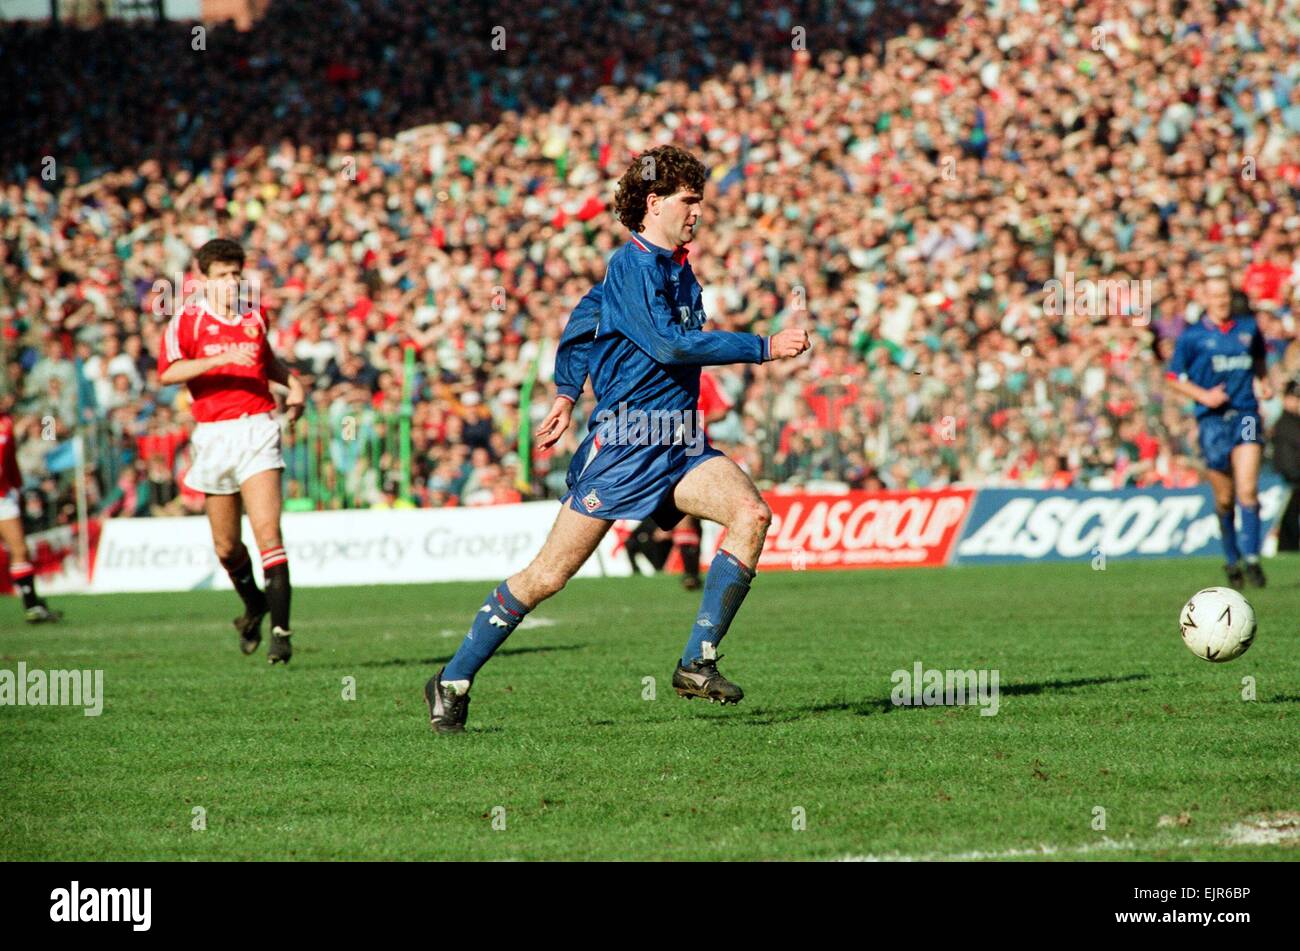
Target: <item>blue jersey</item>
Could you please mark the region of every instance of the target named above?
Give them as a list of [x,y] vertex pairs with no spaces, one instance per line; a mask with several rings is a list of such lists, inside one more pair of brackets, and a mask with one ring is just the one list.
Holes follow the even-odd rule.
[[598,410],[615,408],[622,402],[639,409],[695,411],[698,401],[700,367],[743,362],[760,363],[768,358],[768,342],[757,334],[702,330],[706,317],[701,303],[702,291],[683,250],[674,252],[656,247],[636,234],[610,258],[603,284],[600,316],[590,350],[589,367]]
[[1205,316],[1201,321],[1188,327],[1177,339],[1173,356],[1168,367],[1168,377],[1190,382],[1207,390],[1223,385],[1229,399],[1223,406],[1213,409],[1198,402],[1194,405],[1197,420],[1212,415],[1223,415],[1233,411],[1240,413],[1254,413],[1259,410],[1252,383],[1258,369],[1261,373],[1265,364],[1266,345],[1254,319],[1249,317],[1240,317],[1229,321],[1221,327]]
[[601,314],[602,285],[597,284],[589,290],[572,312],[563,332],[555,358],[554,379],[558,394],[576,402],[587,379],[591,346]]
[[611,420],[640,414],[658,419],[696,417],[701,366],[743,362],[760,363],[770,358],[770,339],[755,334],[702,330],[706,317],[701,302],[701,290],[683,250],[673,252],[655,246],[636,234],[610,257],[604,283],[588,292],[571,315],[556,356],[555,378],[558,394],[576,400],[589,373],[597,402],[589,422],[588,433],[570,465],[567,502],[576,510],[604,518],[639,518],[653,513],[661,525],[669,524],[677,514],[671,508],[671,488],[692,468],[717,452],[699,432],[699,442],[666,442],[630,437],[639,431],[620,429],[620,438],[611,438]]
[[769,339],[753,334],[702,330],[706,317],[701,302],[701,288],[682,252],[668,252],[636,235],[611,257],[603,284],[594,286],[573,310],[558,346],[554,377],[558,393],[576,401],[589,372],[598,403],[594,416],[606,408],[614,409],[623,401],[629,408],[694,410],[698,403],[700,367],[741,362],[760,363],[769,358]]

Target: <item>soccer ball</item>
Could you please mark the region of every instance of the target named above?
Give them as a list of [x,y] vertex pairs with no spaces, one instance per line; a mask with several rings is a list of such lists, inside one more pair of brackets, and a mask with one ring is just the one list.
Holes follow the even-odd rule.
[[1256,615],[1251,605],[1239,592],[1227,587],[1210,587],[1197,592],[1183,607],[1180,614],[1180,628],[1184,643],[1195,655],[1205,660],[1218,663],[1230,661],[1242,655],[1254,640],[1257,627]]

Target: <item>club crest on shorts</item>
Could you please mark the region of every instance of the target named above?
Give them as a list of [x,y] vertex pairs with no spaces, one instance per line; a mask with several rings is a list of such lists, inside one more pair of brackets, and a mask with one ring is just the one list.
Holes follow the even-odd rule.
[[582,501],[587,510],[591,512],[599,508],[602,504],[594,488],[584,497]]

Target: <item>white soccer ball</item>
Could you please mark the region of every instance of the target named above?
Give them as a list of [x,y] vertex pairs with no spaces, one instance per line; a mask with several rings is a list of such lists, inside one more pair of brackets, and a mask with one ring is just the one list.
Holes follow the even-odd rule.
[[1197,592],[1184,606],[1180,614],[1180,627],[1184,643],[1195,655],[1205,660],[1218,663],[1230,661],[1242,655],[1250,646],[1256,636],[1257,622],[1255,612],[1247,600],[1236,590],[1225,587],[1210,587]]

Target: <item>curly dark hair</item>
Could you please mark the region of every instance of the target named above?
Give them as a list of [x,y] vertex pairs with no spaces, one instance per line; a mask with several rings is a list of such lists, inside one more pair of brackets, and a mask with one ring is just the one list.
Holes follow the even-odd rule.
[[218,262],[233,263],[242,269],[245,262],[245,252],[238,242],[227,239],[214,239],[207,242],[199,248],[195,255],[196,260],[200,273],[207,277],[211,265]]
[[684,189],[691,189],[702,194],[707,177],[706,167],[689,152],[675,146],[665,145],[648,150],[635,158],[619,180],[614,203],[616,217],[626,227],[635,233],[641,229],[646,210],[646,200],[652,193],[665,197]]

